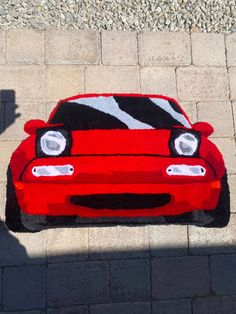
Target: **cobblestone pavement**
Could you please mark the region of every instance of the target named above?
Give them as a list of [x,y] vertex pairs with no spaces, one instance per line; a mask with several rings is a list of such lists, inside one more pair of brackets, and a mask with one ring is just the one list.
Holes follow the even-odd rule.
[[34,234],[16,234],[6,231],[4,224],[0,222],[0,313],[25,313],[36,314],[43,313],[138,314],[223,314],[236,313],[236,158],[235,135],[236,103],[236,34],[227,35],[219,34],[189,33],[119,32],[56,31],[12,30],[0,33],[0,96],[5,108],[0,114],[0,202],[0,216],[3,221],[6,169],[11,153],[25,136],[23,132],[23,123],[30,118],[46,119],[58,99],[75,94],[87,92],[136,92],[165,94],[177,98],[193,122],[205,120],[211,122],[216,129],[212,139],[223,152],[228,170],[231,193],[231,221],[228,227],[221,230],[182,226],[99,227],[49,230]]

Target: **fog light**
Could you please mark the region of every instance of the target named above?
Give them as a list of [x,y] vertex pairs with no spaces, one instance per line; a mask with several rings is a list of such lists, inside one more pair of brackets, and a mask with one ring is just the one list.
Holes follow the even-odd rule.
[[63,176],[72,175],[74,172],[74,168],[72,165],[68,164],[67,165],[63,165],[51,166],[53,165],[45,166],[36,166],[32,168],[32,174],[37,177],[44,176]]
[[168,175],[172,176],[176,175],[185,176],[205,176],[206,173],[206,169],[204,167],[200,166],[179,165],[170,165],[167,169],[166,171]]

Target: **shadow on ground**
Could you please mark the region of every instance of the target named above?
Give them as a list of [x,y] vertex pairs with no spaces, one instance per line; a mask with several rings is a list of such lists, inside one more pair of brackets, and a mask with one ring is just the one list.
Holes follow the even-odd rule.
[[[88,314],[158,314],[227,314],[236,313],[236,255],[236,247],[232,246],[227,248],[216,246],[195,247],[190,250],[180,247],[146,248],[142,249],[94,251],[88,248],[83,251],[52,254],[46,248],[46,231],[33,234],[14,234],[8,231],[3,223],[0,223],[0,312],[39,314],[45,313]],[[21,244],[25,242],[25,247]]]
[[21,114],[20,113],[16,113],[16,109],[19,107],[16,104],[15,90],[0,90],[0,134],[4,132],[7,128],[13,124],[17,118],[21,116]]

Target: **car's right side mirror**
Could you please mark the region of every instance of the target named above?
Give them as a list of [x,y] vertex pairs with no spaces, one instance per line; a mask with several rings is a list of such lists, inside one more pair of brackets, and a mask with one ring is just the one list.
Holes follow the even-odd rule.
[[193,123],[193,128],[194,130],[199,132],[203,135],[207,137],[209,137],[214,131],[214,129],[211,124],[210,124],[206,122],[198,122],[194,124]]

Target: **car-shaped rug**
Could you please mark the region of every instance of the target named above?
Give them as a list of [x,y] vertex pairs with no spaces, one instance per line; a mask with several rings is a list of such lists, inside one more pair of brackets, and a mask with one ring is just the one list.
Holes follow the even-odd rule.
[[8,169],[7,178],[6,221],[8,228],[14,231],[36,231],[50,227],[69,226],[84,224],[166,224],[191,224],[208,227],[223,227],[228,224],[230,215],[229,190],[225,165],[220,151],[208,138],[214,131],[212,126],[204,121],[192,124],[175,99],[158,95],[130,94],[83,94],[60,100],[47,122],[40,120],[29,120],[23,128],[29,136],[22,142],[12,155]]

